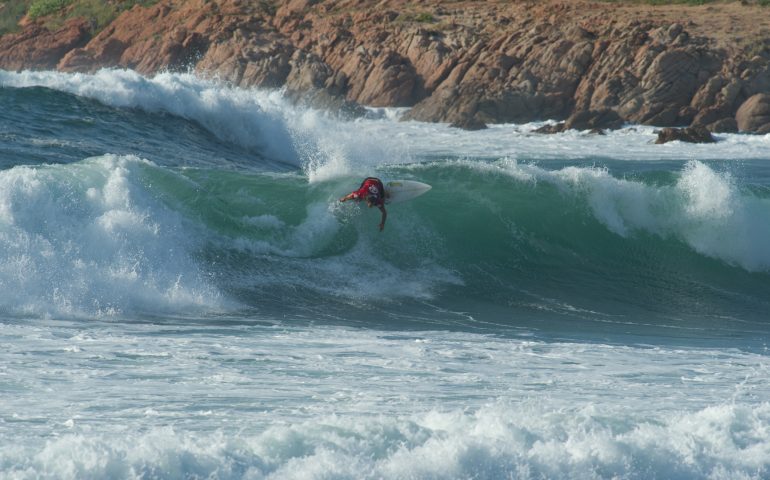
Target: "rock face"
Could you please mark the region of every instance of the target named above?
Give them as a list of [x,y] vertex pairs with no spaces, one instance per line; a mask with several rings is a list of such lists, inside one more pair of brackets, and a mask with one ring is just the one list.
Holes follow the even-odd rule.
[[751,97],[741,105],[736,114],[737,127],[740,131],[744,131],[764,133],[770,132],[770,94],[760,93]]
[[664,126],[700,126],[712,131],[763,131],[770,123],[767,94],[770,90],[770,49],[753,56],[707,33],[692,34],[695,22],[643,19],[642,10],[631,10],[620,16],[620,7],[600,2],[545,0],[541,2],[454,2],[431,0],[425,2],[358,0],[299,0],[249,2],[242,0],[162,0],[151,7],[132,7],[92,39],[84,21],[73,21],[54,33],[33,22],[20,33],[0,37],[0,69],[58,69],[66,71],[92,71],[102,67],[131,68],[148,75],[163,69],[195,71],[241,87],[285,88],[288,96],[298,102],[357,114],[360,105],[412,107],[404,119],[447,122],[468,129],[483,128],[487,123],[563,120],[563,125],[552,129],[574,128],[582,130],[619,128],[625,122]]
[[81,19],[75,19],[68,22],[61,28],[52,32],[37,24],[31,24],[20,33],[4,35],[0,40],[0,66],[4,69],[10,70],[33,69],[54,69],[64,55],[72,50],[85,45],[90,37],[88,22]]

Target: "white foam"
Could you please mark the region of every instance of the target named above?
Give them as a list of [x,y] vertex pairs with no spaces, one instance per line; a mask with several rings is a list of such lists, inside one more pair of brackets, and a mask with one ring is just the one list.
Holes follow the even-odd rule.
[[161,111],[196,121],[223,140],[257,150],[271,158],[302,167],[312,183],[343,177],[364,177],[385,166],[411,163],[439,157],[493,159],[507,158],[530,161],[604,159],[640,161],[722,160],[739,161],[765,158],[770,136],[721,134],[717,144],[697,145],[674,142],[663,145],[653,145],[656,135],[654,127],[630,126],[601,136],[572,131],[554,135],[543,135],[532,132],[544,122],[521,125],[491,125],[487,130],[468,132],[451,128],[447,125],[398,121],[404,109],[370,109],[368,117],[346,122],[314,110],[292,106],[284,100],[280,91],[234,88],[189,74],[165,73],[146,78],[130,70],[105,69],[92,74],[52,72],[0,72],[0,87],[43,86],[94,99],[115,107],[138,108],[152,112]]
[[110,106],[125,108],[136,108],[151,112],[164,112],[197,122],[222,140],[255,150],[269,158],[304,168],[312,183],[350,174],[366,176],[378,165],[403,158],[400,149],[384,141],[388,133],[376,129],[383,122],[391,123],[398,114],[391,110],[386,110],[382,117],[390,120],[351,122],[340,121],[324,113],[290,105],[277,90],[240,89],[181,73],[161,73],[149,78],[129,70],[103,69],[93,74],[30,71],[16,72],[0,71],[0,86],[17,88],[41,86],[93,99]]
[[164,112],[197,122],[223,140],[242,146],[256,149],[270,158],[289,163],[299,163],[284,116],[285,112],[294,112],[277,92],[236,89],[198,78],[191,74],[171,73],[161,73],[149,78],[130,70],[102,69],[93,74],[26,71],[16,73],[0,71],[0,86],[15,88],[41,86],[96,100],[106,105],[125,108],[136,108],[151,112]]
[[161,311],[189,306],[213,308],[218,302],[216,291],[207,285],[191,256],[195,249],[195,240],[188,236],[182,218],[166,208],[149,194],[142,184],[141,169],[152,165],[137,158],[107,155],[75,164],[62,166],[17,167],[0,172],[0,279],[4,286],[0,304],[5,311],[55,315],[104,315],[143,310]]
[[557,479],[592,478],[642,478],[763,479],[770,473],[770,442],[767,427],[770,417],[770,407],[767,403],[752,407],[722,405],[688,413],[668,413],[654,419],[634,420],[629,416],[610,418],[610,413],[593,409],[550,411],[531,400],[516,404],[495,404],[473,412],[433,412],[409,417],[367,417],[359,418],[329,417],[293,425],[272,427],[260,435],[234,435],[191,433],[170,428],[153,428],[147,433],[87,436],[67,433],[34,451],[20,447],[0,449],[0,465],[9,479],[23,479],[44,476],[64,479],[91,478],[175,478],[186,477],[232,479],[404,479],[411,478],[454,479],[546,478]]
[[0,475],[4,478],[337,478],[450,478],[723,478],[766,478],[770,469],[770,411],[766,355],[725,348],[638,347],[597,343],[563,343],[446,331],[380,331],[370,328],[298,327],[289,322],[273,325],[128,322],[38,322],[2,324],[0,373],[7,393],[0,409]]

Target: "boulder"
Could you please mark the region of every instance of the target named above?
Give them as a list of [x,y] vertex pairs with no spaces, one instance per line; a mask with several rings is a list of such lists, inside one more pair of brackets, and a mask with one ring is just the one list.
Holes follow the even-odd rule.
[[760,93],[752,96],[743,103],[738,110],[735,117],[739,131],[746,132],[758,132],[768,125],[770,125],[770,94]]
[[707,129],[712,132],[717,133],[738,133],[738,126],[735,118],[731,117],[727,117],[716,121],[708,125],[707,124]]

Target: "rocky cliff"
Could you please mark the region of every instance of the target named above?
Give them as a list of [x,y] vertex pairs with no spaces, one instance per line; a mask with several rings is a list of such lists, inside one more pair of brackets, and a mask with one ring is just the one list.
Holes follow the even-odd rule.
[[65,71],[92,71],[102,67],[125,67],[149,74],[165,69],[188,69],[243,87],[285,87],[288,95],[298,101],[355,112],[358,105],[412,107],[406,118],[454,123],[468,128],[482,127],[484,123],[519,122],[547,119],[567,119],[567,126],[581,128],[615,126],[623,121],[661,126],[702,125],[713,131],[770,131],[770,43],[766,43],[770,30],[770,8],[731,2],[697,6],[653,7],[619,2],[555,1],[456,1],[294,0],[279,2],[235,0],[162,0],[151,7],[133,7],[92,38],[87,23],[75,18],[53,33],[30,21],[21,32],[0,37],[0,69],[57,69]]

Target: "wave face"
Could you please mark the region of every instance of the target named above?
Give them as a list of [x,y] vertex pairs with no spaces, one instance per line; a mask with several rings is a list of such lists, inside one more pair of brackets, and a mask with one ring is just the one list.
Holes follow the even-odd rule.
[[[94,75],[68,75],[49,72],[0,73],[1,94],[15,107],[5,124],[4,187],[6,284],[30,292],[28,298],[9,296],[3,303],[8,312],[103,314],[167,308],[122,283],[129,278],[167,298],[176,287],[206,308],[219,309],[220,300],[267,311],[294,309],[316,314],[370,303],[397,305],[405,301],[422,311],[426,302],[455,311],[463,303],[490,307],[486,314],[512,319],[558,315],[594,319],[679,317],[761,319],[767,310],[770,229],[767,170],[759,160],[765,147],[764,137],[729,136],[709,151],[700,146],[649,146],[650,130],[628,129],[595,139],[574,134],[543,138],[518,125],[472,135],[432,125],[393,122],[388,111],[371,111],[371,118],[348,123],[321,113],[289,107],[278,93],[231,89],[187,75],[162,74],[150,79],[129,71],[104,70]],[[385,235],[375,231],[377,212],[333,201],[368,174],[425,181],[435,186],[429,195],[404,205],[393,206]],[[741,151],[740,163],[718,159]],[[68,283],[74,264],[83,276]],[[63,165],[34,166],[42,160]]]
[[[476,133],[397,119],[403,110],[370,109],[365,118],[351,120],[286,104],[280,91],[239,90],[184,74],[160,74],[150,79],[129,71],[104,70],[91,75],[44,72],[0,72],[0,349],[0,478],[498,479],[503,478],[614,478],[761,479],[770,476],[767,358],[770,303],[770,136],[720,135],[717,145],[655,144],[653,128],[630,126],[600,137],[576,131],[547,137],[532,132],[542,124],[500,125]],[[425,181],[434,188],[419,198],[389,207],[386,230],[378,232],[379,212],[357,203],[336,201],[368,176]]]
[[76,163],[32,168],[19,166],[0,172],[4,284],[10,287],[2,304],[11,312],[96,315],[181,307],[176,300],[216,310],[227,298],[245,306],[271,311],[290,309],[316,311],[367,303],[388,304],[434,302],[448,307],[457,303],[486,304],[523,315],[558,314],[605,320],[618,317],[636,320],[669,315],[684,317],[726,317],[740,311],[740,318],[760,320],[767,310],[770,227],[770,198],[738,188],[729,174],[717,172],[701,162],[690,161],[677,173],[618,180],[607,169],[592,167],[543,168],[510,160],[483,163],[460,161],[389,167],[390,176],[419,178],[436,186],[429,196],[409,204],[391,206],[387,233],[378,233],[379,212],[354,204],[339,204],[333,199],[352,183],[347,179],[310,185],[301,175],[233,172],[204,169],[168,169],[134,157],[107,155]]

